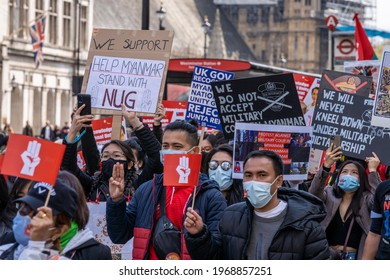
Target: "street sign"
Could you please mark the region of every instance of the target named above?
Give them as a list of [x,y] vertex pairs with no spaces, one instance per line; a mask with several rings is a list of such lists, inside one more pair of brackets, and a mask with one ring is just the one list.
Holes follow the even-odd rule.
[[338,21],[336,17],[332,15],[328,16],[325,20],[325,23],[328,28],[328,30],[333,31],[334,31],[338,23]]
[[345,55],[349,55],[350,54],[354,51],[355,47],[355,46],[354,42],[350,39],[344,39],[339,42],[339,43],[336,47],[340,52],[341,53]]

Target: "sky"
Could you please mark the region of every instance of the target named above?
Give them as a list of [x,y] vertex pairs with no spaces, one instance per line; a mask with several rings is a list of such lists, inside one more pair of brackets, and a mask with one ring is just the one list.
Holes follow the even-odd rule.
[[390,18],[389,14],[390,8],[390,1],[388,0],[377,0],[377,23],[376,21],[377,29],[389,32],[390,32]]

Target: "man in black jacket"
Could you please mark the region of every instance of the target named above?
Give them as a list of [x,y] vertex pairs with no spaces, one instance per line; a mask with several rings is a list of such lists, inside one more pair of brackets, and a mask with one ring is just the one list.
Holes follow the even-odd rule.
[[188,250],[193,259],[200,259],[216,257],[222,259],[275,259],[279,260],[294,259],[329,259],[329,251],[325,233],[320,224],[326,214],[325,208],[321,200],[305,192],[281,187],[283,180],[283,163],[281,159],[276,153],[269,151],[254,151],[249,154],[244,162],[244,171],[243,184],[244,190],[247,195],[247,201],[232,205],[225,210],[219,225],[222,238],[222,246],[216,249],[219,253],[205,257],[204,252],[210,247],[208,234],[203,225],[202,218],[195,211],[189,210],[184,224],[188,232],[185,237]]

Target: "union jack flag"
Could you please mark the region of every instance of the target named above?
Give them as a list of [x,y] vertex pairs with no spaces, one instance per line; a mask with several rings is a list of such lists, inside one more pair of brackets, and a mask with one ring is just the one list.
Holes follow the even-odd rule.
[[46,18],[46,16],[41,16],[30,28],[30,33],[32,41],[33,48],[34,54],[34,59],[36,67],[37,68],[40,66],[43,61],[43,54],[42,52],[44,37]]

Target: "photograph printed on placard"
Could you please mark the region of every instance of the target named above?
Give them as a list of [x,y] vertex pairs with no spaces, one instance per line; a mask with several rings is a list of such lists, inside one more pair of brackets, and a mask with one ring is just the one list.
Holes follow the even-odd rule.
[[374,115],[379,117],[390,118],[390,51],[385,51],[383,54],[383,59],[382,64],[381,71],[378,82],[378,91],[377,89],[378,94],[375,106]]

